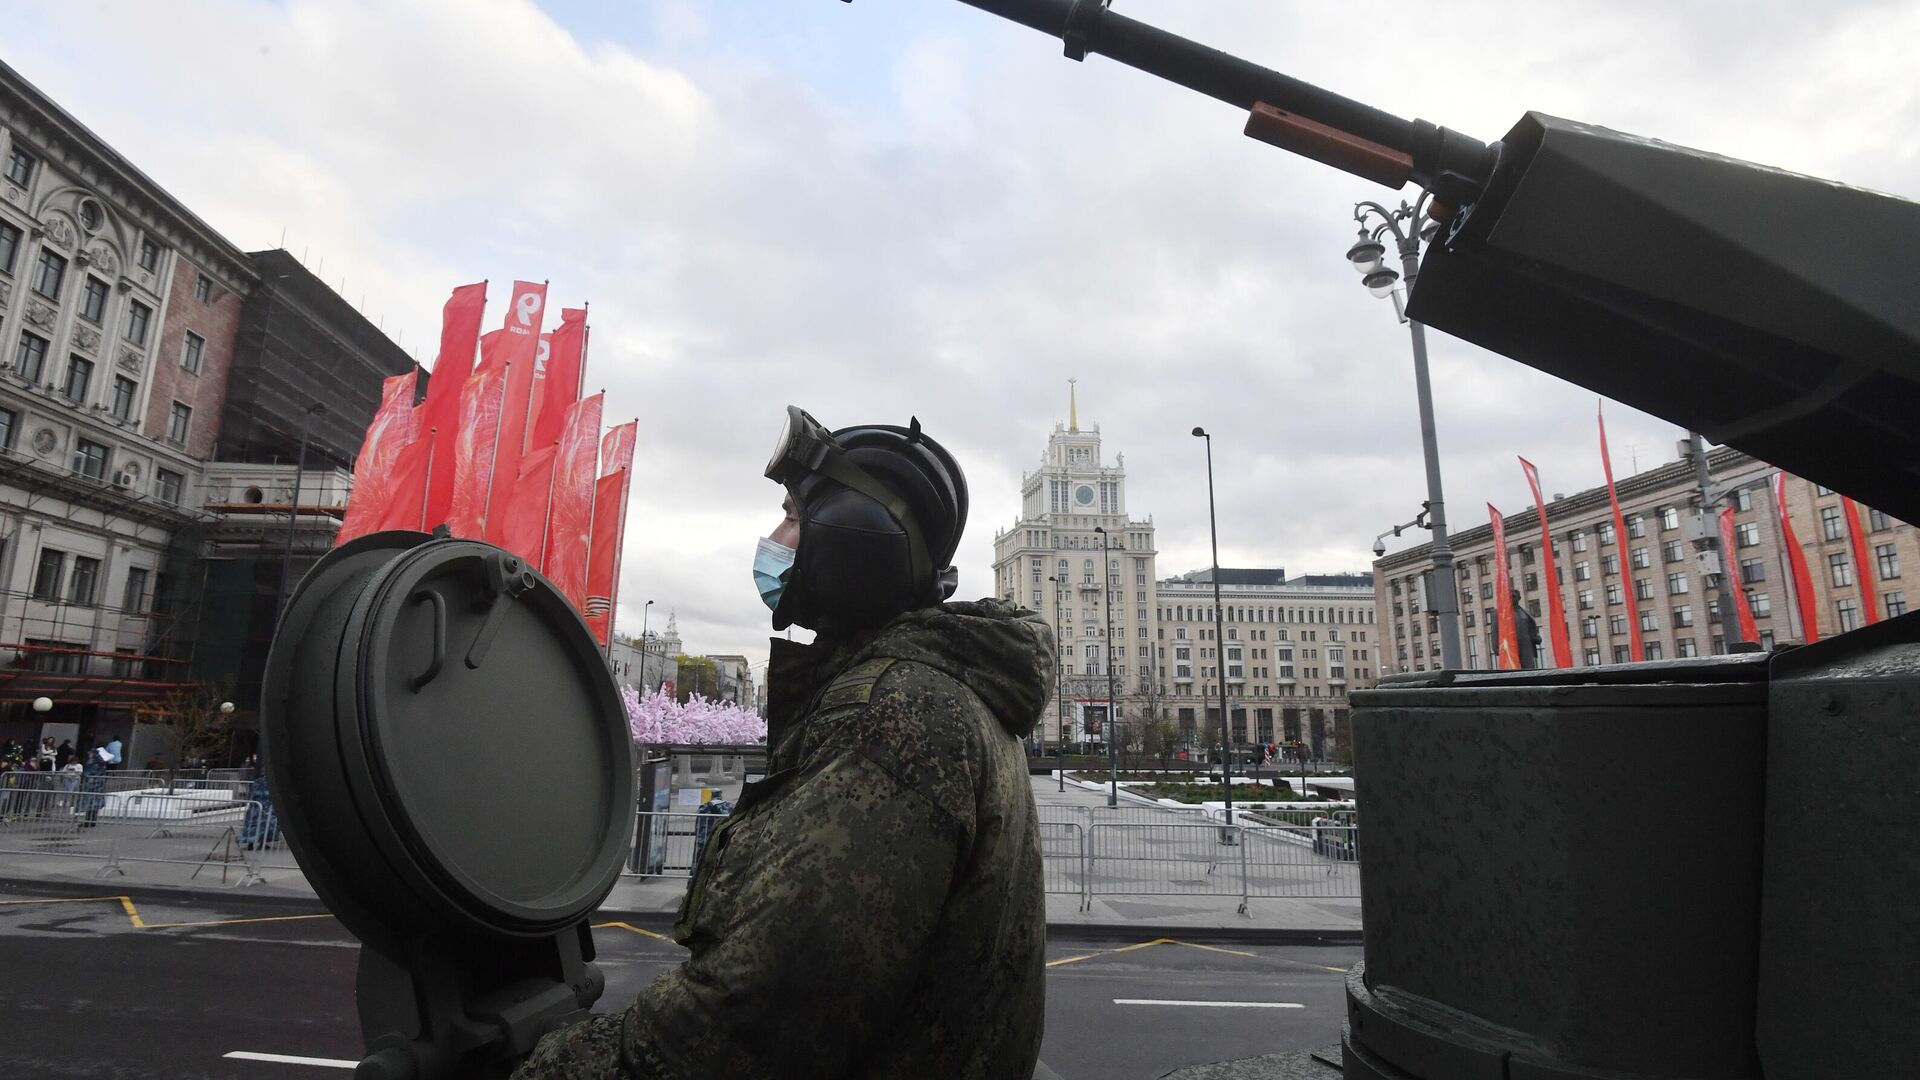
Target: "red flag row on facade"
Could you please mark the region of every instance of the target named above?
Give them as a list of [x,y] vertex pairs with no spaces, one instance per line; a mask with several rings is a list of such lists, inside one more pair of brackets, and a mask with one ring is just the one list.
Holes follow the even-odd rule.
[[415,406],[416,378],[413,373],[389,379],[356,461],[355,486],[336,544],[376,531],[398,529],[428,531],[444,523],[455,536],[484,540],[513,552],[546,575],[581,612],[603,646],[610,640],[637,422],[620,425],[601,439],[603,394],[582,399],[588,340],[587,308],[564,309],[557,329],[541,333],[548,285],[516,280],[502,327],[481,335],[487,283],[457,287],[444,308],[440,349],[424,401]]

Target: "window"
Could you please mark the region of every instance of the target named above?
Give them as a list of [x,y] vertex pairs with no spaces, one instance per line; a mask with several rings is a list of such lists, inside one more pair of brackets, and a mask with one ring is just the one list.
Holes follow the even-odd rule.
[[0,222],[0,271],[9,274],[13,273],[22,233],[19,228],[4,222]]
[[1671,563],[1684,561],[1686,555],[1684,542],[1678,540],[1664,542],[1662,549],[1663,555],[1663,561]]
[[1577,595],[1577,602],[1580,609],[1586,610],[1594,608],[1594,595],[1592,590],[1580,590]]
[[0,450],[8,450],[12,448],[15,428],[17,420],[17,414],[10,410],[0,409]]
[[1689,589],[1688,575],[1684,572],[1677,572],[1667,575],[1667,584],[1669,595],[1679,595],[1687,593]]
[[123,333],[125,340],[137,346],[144,347],[146,343],[152,314],[151,309],[136,299],[128,302],[127,320]]
[[1752,489],[1748,488],[1735,489],[1732,495],[1732,501],[1737,512],[1748,512],[1752,510]]
[[1569,534],[1571,550],[1575,552],[1584,552],[1588,549],[1587,534],[1582,530],[1576,530]]
[[1633,568],[1648,568],[1651,564],[1651,553],[1649,548],[1641,547],[1632,550],[1630,561]]
[[1628,516],[1626,521],[1629,538],[1637,539],[1645,537],[1645,528],[1644,519],[1638,515]]
[[1643,645],[1643,657],[1649,661],[1664,659],[1663,646],[1659,641],[1649,641]]
[[58,602],[66,552],[44,547],[40,553],[35,575],[32,594],[34,599],[46,602]]
[[1816,494],[1819,496],[1827,496],[1835,494],[1835,490],[1824,485],[1820,485],[1816,484]]
[[100,564],[100,559],[76,555],[67,595],[72,605],[90,607],[95,604]]
[[76,403],[85,403],[87,399],[94,363],[79,356],[71,356],[65,385],[63,391],[66,397]]
[[17,145],[10,148],[5,167],[5,175],[8,180],[22,187],[28,187],[38,160]]
[[213,288],[211,280],[204,274],[198,274],[196,278],[194,293],[195,300],[204,304],[211,302]]
[[1858,628],[1861,624],[1861,617],[1855,601],[1851,599],[1841,599],[1837,605],[1837,611],[1839,624],[1841,631],[1850,631]]
[[1698,649],[1697,640],[1690,637],[1676,639],[1676,657],[1693,657],[1698,655]]
[[1769,593],[1746,590],[1746,594],[1752,615],[1757,618],[1770,616],[1771,612],[1770,597]]
[[1602,546],[1612,546],[1615,542],[1615,531],[1612,523],[1606,523],[1601,525],[1597,531],[1599,536],[1599,541]]
[[1821,509],[1820,514],[1824,540],[1838,540],[1844,537],[1841,509],[1836,506],[1830,506]]
[[1581,621],[1581,637],[1586,638],[1594,638],[1598,636],[1598,618],[1593,616],[1586,616]]
[[193,409],[183,403],[176,401],[170,405],[167,437],[169,441],[177,445],[183,445],[186,441]]
[[1627,628],[1626,617],[1621,614],[1615,614],[1609,617],[1609,630],[1611,634],[1617,636],[1627,632]]
[[1608,605],[1617,605],[1623,603],[1623,591],[1619,582],[1608,582],[1605,587],[1605,600]]
[[144,610],[149,571],[140,567],[129,568],[123,596],[122,609],[128,612],[140,612]]
[[1641,631],[1655,631],[1659,629],[1658,613],[1653,611],[1640,612],[1639,623]]
[[1601,662],[1599,649],[1595,647],[1586,649],[1583,654],[1583,663],[1587,666],[1598,666]]
[[1678,628],[1685,628],[1693,625],[1690,605],[1677,605],[1672,609],[1673,627]]
[[23,331],[15,355],[15,372],[20,378],[33,383],[39,382],[44,371],[44,361],[48,345],[47,340],[29,332]]
[[1650,600],[1653,596],[1652,580],[1648,578],[1641,578],[1635,580],[1635,595],[1637,600]]
[[1669,531],[1679,528],[1679,515],[1676,507],[1668,506],[1660,509],[1659,514],[1662,531]]
[[1876,545],[1875,550],[1878,574],[1881,579],[1891,579],[1900,577],[1900,567],[1896,547],[1892,544]]
[[1892,618],[1905,614],[1907,609],[1903,592],[1896,591],[1884,594],[1884,600],[1887,617]]
[[112,403],[112,415],[117,419],[124,421],[132,421],[135,400],[137,396],[137,384],[132,380],[124,376],[115,376]]
[[1575,564],[1574,573],[1574,579],[1577,581],[1586,581],[1591,579],[1591,563],[1583,560]]
[[74,471],[97,480],[105,480],[110,453],[107,447],[82,438],[76,440],[76,447],[73,457]]
[[1603,573],[1607,575],[1616,575],[1620,572],[1619,557],[1617,553],[1610,553],[1602,555],[1602,563]]
[[1760,542],[1759,527],[1757,523],[1744,523],[1736,526],[1736,542],[1738,547],[1744,548],[1758,546]]
[[[1868,514],[1868,526],[1871,531],[1882,531],[1892,527],[1892,520],[1882,511],[1869,509]],[[3,250],[3,243],[0,243],[0,250]],[[1,269],[4,264],[0,264]]]
[[103,319],[109,294],[109,288],[106,283],[95,277],[89,276],[85,279],[81,307],[79,313],[80,317],[98,326]]
[[43,248],[37,261],[32,276],[31,284],[34,291],[49,299],[58,301],[67,260],[52,249]]
[[142,239],[138,257],[140,267],[150,272],[157,271],[160,255],[160,248],[152,239]]
[[1740,575],[1742,583],[1749,584],[1758,583],[1766,580],[1766,569],[1764,560],[1758,559],[1745,559],[1740,562]]
[[1630,660],[1630,646],[1626,645],[1615,645],[1612,651],[1612,662],[1618,664],[1628,663]]
[[1838,587],[1851,585],[1853,581],[1851,566],[1845,553],[1836,553],[1829,556],[1830,577],[1832,585]]

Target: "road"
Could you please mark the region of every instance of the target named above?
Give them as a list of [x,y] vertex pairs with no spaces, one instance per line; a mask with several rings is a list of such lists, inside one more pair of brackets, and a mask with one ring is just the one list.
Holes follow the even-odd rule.
[[[295,1080],[346,1075],[360,1048],[351,992],[358,945],[330,916],[248,903],[242,894],[219,902],[9,895],[0,904],[0,1076],[46,1078]],[[1343,970],[1359,958],[1359,948],[1056,941],[1049,944],[1047,1033],[1041,1060],[1061,1080],[1146,1080],[1181,1065],[1331,1044],[1339,1039]],[[602,1006],[623,1002],[685,952],[670,942],[616,924],[595,933],[610,986]]]

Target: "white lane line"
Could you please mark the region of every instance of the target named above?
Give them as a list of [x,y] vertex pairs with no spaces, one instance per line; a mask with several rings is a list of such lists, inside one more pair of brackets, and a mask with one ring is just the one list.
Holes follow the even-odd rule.
[[242,1051],[233,1051],[222,1056],[231,1059],[337,1068],[354,1069],[360,1063],[356,1060],[323,1058]]
[[1300,1009],[1305,1007],[1302,1003],[1280,1002],[1255,1002],[1233,1001],[1156,999],[1113,999],[1116,1005],[1184,1006],[1201,1007],[1234,1007]]

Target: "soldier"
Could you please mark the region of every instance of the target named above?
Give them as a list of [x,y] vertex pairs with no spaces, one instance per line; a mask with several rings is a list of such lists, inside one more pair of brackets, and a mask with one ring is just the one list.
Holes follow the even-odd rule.
[[1542,638],[1538,623],[1524,605],[1518,589],[1511,589],[1510,593],[1515,625],[1515,635],[1519,652],[1518,661],[1522,669],[1536,669],[1539,665],[1539,654]]
[[817,631],[810,646],[773,639],[768,683],[769,774],[746,790],[700,862],[673,932],[691,957],[653,982],[623,1014],[598,1017],[547,1036],[514,1074],[517,1080],[619,1077],[634,1080],[857,1078],[1023,1080],[1034,1072],[1042,1035],[1044,898],[1036,814],[1020,742],[1050,701],[1055,642],[1045,620],[1000,600],[943,604],[956,587],[952,560],[965,522],[968,490],[956,461],[918,427],[866,426],[830,432],[802,410],[789,406],[787,425],[765,475],[786,487],[785,519],[760,545],[753,572],[776,629],[798,624]]

